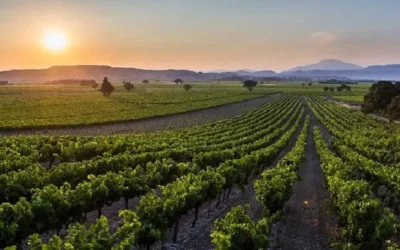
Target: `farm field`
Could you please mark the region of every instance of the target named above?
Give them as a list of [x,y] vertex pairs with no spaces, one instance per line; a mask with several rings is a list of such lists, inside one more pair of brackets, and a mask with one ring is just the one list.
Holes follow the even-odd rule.
[[353,96],[348,96],[350,95],[344,96],[346,95],[339,96],[335,95],[334,98],[339,99],[342,101],[347,102],[353,102],[362,103],[363,101],[364,96],[363,95]]
[[[169,83],[145,84],[135,84],[135,88],[128,93],[120,83],[115,84],[116,90],[113,94],[105,98],[97,90],[90,87],[70,86],[26,85],[18,85],[0,86],[0,129],[51,127],[78,125],[113,123],[167,115],[212,107],[224,104],[237,102],[248,99],[278,92],[302,94],[330,95],[347,101],[348,92],[335,93],[325,92],[322,88],[329,85],[317,84],[310,86],[304,86],[298,84],[279,82],[273,82],[266,84],[261,84],[251,92],[241,86],[240,82],[205,83],[191,83],[194,87],[189,91],[185,91],[182,86]],[[352,98],[358,100],[366,93],[370,85],[361,84],[353,87]]]
[[[275,98],[265,99],[263,105],[257,106],[238,116],[198,126],[150,133],[92,136],[69,135],[41,136],[33,135],[5,136],[0,139],[0,204],[0,248],[19,244],[23,249],[60,249],[68,247],[72,249],[128,249],[133,246],[146,249],[233,249],[329,249],[334,245],[349,249],[380,249],[388,247],[396,248],[393,242],[399,242],[397,230],[400,211],[400,162],[400,127],[326,101],[326,93],[320,85],[307,86],[283,84],[258,86],[249,95],[284,92]],[[227,93],[249,92],[241,88],[235,89],[229,82]],[[353,92],[361,96],[368,88],[358,85]],[[205,92],[210,91],[207,83],[193,86],[203,88]]]
[[0,250],[400,250],[400,96],[399,27],[396,16],[400,1],[304,1],[236,1],[166,0],[154,1],[0,0],[0,25],[2,33],[0,40]]
[[103,97],[100,92],[90,87],[70,86],[29,86],[25,85],[17,86],[0,86],[0,128],[4,129],[60,126],[71,125],[94,124],[133,120],[170,114],[179,113],[231,103],[272,93],[268,88],[258,88],[251,92],[237,84],[220,87],[216,84],[204,84],[194,84],[193,90],[185,91],[181,85],[169,84],[136,84],[134,89],[128,92],[123,88],[122,84],[115,84],[116,89],[113,94],[108,97]]

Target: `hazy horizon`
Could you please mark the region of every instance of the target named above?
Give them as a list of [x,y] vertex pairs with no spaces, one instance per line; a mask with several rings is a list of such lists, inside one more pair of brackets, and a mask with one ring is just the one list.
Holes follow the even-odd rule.
[[[50,65],[46,67],[42,67],[36,68],[35,67],[25,68],[2,69],[0,67],[0,71],[21,70],[34,70],[47,69],[53,67],[58,67],[88,66],[109,66],[115,68],[135,68],[145,70],[188,70],[192,71],[215,72],[222,72],[243,71],[254,71],[271,70],[277,72],[277,73],[292,69],[292,68],[289,68],[281,70],[274,70],[266,68],[262,68],[258,69],[245,67],[241,68],[222,69],[216,68],[204,69],[182,68],[145,68],[139,67],[132,65],[117,65],[95,64],[71,64],[65,65],[62,64],[58,65]],[[313,64],[318,62],[308,62],[310,63],[306,63],[303,65],[296,65],[293,67],[299,66],[303,66]],[[357,65],[365,68],[366,67],[371,66],[373,65]],[[330,59],[342,61],[341,59],[329,58],[325,58],[329,60],[331,60]],[[353,63],[351,62],[345,61],[347,63]],[[326,59],[321,59],[324,60]]]
[[[400,28],[397,24],[397,11],[400,7],[400,1],[389,0],[382,2],[367,0],[324,2],[315,0],[283,1],[235,0],[205,1],[183,0],[136,0],[132,1],[122,0],[117,1],[93,0],[84,1],[70,0],[1,0],[0,5],[0,29],[2,33],[0,40],[0,70],[47,68],[54,65],[108,65],[116,67],[131,67],[147,69],[185,69],[203,71],[249,69],[283,71],[297,66],[315,63],[323,59],[334,58],[362,66],[400,63]],[[43,40],[47,33],[56,31],[66,36],[66,47],[56,53],[43,45]]]

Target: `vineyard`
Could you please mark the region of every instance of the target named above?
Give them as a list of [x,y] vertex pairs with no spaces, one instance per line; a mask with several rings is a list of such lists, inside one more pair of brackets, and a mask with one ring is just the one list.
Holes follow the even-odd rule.
[[5,87],[0,87],[0,129],[30,128],[43,127],[56,127],[70,125],[102,124],[113,122],[121,122],[160,116],[176,113],[181,113],[193,110],[218,106],[223,104],[236,102],[273,93],[273,90],[261,89],[250,92],[237,84],[229,86],[198,84],[191,91],[186,91],[180,86],[168,84],[154,84],[148,85],[136,84],[134,89],[128,92],[123,87],[121,83],[114,83],[116,90],[108,98],[104,98],[99,91],[91,87],[73,86],[43,86],[17,85]]
[[[333,95],[322,90],[325,85],[320,84],[313,86],[302,86],[298,84],[276,83],[260,85],[250,91],[242,87],[240,82],[228,82],[219,84],[206,82],[191,83],[193,87],[190,91],[185,91],[181,85],[171,84],[166,82],[146,84],[136,83],[131,91],[126,91],[121,83],[114,83],[115,91],[108,98],[104,98],[97,89],[85,86],[20,85],[0,86],[0,130],[43,128],[100,124],[119,123],[156,117],[213,107],[229,103],[233,103],[270,94],[283,92],[300,94]],[[359,101],[368,89],[369,85],[365,84],[353,87],[352,93],[346,92],[335,92],[334,97],[346,100]]]
[[[210,100],[206,106],[212,106],[276,92],[284,93],[239,116],[192,127],[148,133],[95,136],[68,135],[42,136],[34,135],[0,136],[0,248],[11,249],[278,249],[399,249],[398,218],[400,212],[400,126],[377,120],[358,111],[344,108],[326,100],[320,92],[301,87],[294,91],[271,86],[251,94],[238,94],[233,97],[215,95],[216,102]],[[35,120],[17,126],[11,121],[0,126],[21,127],[49,124]],[[79,124],[79,120],[67,120],[71,124]],[[57,118],[55,125],[62,124]]]

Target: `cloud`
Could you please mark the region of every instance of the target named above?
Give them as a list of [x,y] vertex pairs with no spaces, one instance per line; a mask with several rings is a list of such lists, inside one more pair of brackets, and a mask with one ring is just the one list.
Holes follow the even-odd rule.
[[327,32],[314,32],[316,33],[312,33],[311,36],[312,40],[315,45],[319,45],[322,46],[331,44],[337,40],[337,36],[333,33]]

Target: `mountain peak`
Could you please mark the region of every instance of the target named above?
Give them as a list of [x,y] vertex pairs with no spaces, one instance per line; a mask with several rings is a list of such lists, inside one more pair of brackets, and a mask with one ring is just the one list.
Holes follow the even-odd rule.
[[320,60],[317,64],[332,63],[347,63],[341,60],[335,59],[322,59],[324,60]]
[[298,71],[303,71],[322,70],[353,70],[362,69],[364,68],[360,66],[355,64],[350,63],[335,59],[325,59],[313,64],[311,64],[297,67],[289,70],[289,72]]

